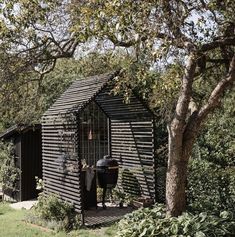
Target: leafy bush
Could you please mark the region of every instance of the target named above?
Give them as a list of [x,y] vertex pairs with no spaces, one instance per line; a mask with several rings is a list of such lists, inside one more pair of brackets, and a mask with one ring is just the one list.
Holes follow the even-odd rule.
[[217,213],[222,210],[230,210],[235,212],[235,158],[235,148],[234,135],[235,137],[234,103],[235,93],[232,93],[225,95],[223,106],[212,115],[210,117],[204,127],[201,134],[198,138],[193,150],[192,157],[192,161],[189,166],[188,189],[188,202],[190,210],[199,212],[202,211],[209,210]]
[[13,192],[15,192],[17,189],[17,182],[19,179],[20,173],[20,169],[16,167],[14,157],[14,148],[12,143],[7,143],[0,141],[0,183],[1,183],[4,190],[9,190]]
[[203,160],[206,160],[213,163],[225,168],[226,167],[231,166],[229,167],[235,166],[235,144],[234,140],[235,134],[235,122],[234,118],[235,110],[234,104],[235,96],[234,90],[233,93],[226,94],[223,100],[222,107],[218,110],[212,115],[210,116],[203,129],[200,136],[198,137],[197,142],[194,147],[193,158],[199,158]]
[[[233,167],[222,168],[212,163],[205,160],[196,159],[190,161],[188,174],[187,195],[188,210],[193,213],[197,213],[207,211],[213,212],[215,214],[219,214],[220,211],[227,210],[235,213],[235,168]],[[158,202],[163,203],[165,202],[166,168],[164,167],[160,167],[156,169],[156,183],[157,191],[156,189],[157,198]]]
[[211,211],[217,214],[222,210],[229,210],[234,212],[235,208],[235,189],[234,185],[235,177],[235,169],[231,168],[224,169],[219,167],[214,164],[207,161],[203,160],[196,159],[191,162],[189,167],[188,188],[187,194],[189,210],[194,211],[192,212]]
[[197,215],[186,213],[178,217],[167,217],[165,213],[165,208],[162,204],[158,204],[151,209],[148,208],[140,209],[125,216],[118,224],[118,231],[116,237],[142,237],[146,236],[151,237],[151,236],[158,237],[198,237],[210,237],[214,236],[219,237],[232,237],[235,232],[235,225],[234,218],[232,214],[228,212],[221,212],[219,217],[208,214],[204,212]]
[[121,188],[117,187],[116,188],[112,190],[112,201],[118,203],[120,205],[124,204],[127,205],[132,205],[133,200],[137,198],[139,196],[134,195],[124,192]]
[[34,222],[35,224],[46,225],[46,227],[55,229],[56,230],[69,230],[73,228],[77,227],[78,221],[75,210],[74,209],[72,205],[64,201],[60,200],[57,196],[53,195],[47,195],[41,194],[38,198],[38,202],[34,209],[33,215],[27,219],[31,221],[29,222]]

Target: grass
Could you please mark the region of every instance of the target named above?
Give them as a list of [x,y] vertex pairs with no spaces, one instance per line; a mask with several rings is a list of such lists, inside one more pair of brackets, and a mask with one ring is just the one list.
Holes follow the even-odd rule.
[[50,236],[57,237],[95,237],[99,236],[104,237],[110,237],[115,235],[116,230],[114,225],[109,227],[105,227],[93,229],[84,229],[73,231],[69,233],[59,232],[56,233],[51,231],[49,232],[45,230],[35,227],[24,222],[25,217],[28,211],[26,210],[16,210],[11,208],[8,203],[0,203],[0,236],[3,237],[52,237]]

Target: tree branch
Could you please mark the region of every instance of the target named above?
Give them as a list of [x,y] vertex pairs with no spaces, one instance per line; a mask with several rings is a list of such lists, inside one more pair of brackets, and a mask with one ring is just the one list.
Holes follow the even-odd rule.
[[230,36],[232,37],[228,37],[224,39],[218,39],[212,42],[204,44],[205,45],[202,45],[199,51],[204,52],[212,50],[216,48],[218,48],[222,46],[235,46],[235,36]]
[[205,119],[208,114],[218,106],[223,93],[224,93],[226,89],[233,85],[233,84],[235,80],[235,53],[230,64],[229,71],[226,77],[219,82],[211,93],[207,103],[202,107],[198,114],[198,118],[201,123],[204,119]]
[[192,147],[195,140],[200,130],[203,123],[207,117],[209,113],[213,111],[219,104],[219,100],[222,98],[222,94],[223,94],[225,90],[231,86],[235,80],[235,54],[230,64],[230,68],[227,77],[220,81],[212,92],[208,100],[207,104],[202,107],[199,111],[197,109],[192,113],[188,119],[187,125],[184,132],[183,137],[183,146],[186,147],[185,152],[189,151],[188,147]]
[[123,47],[127,47],[127,48],[135,45],[136,43],[135,41],[131,40],[126,42],[122,41],[120,41],[113,35],[109,35],[107,36],[110,41],[116,46]]
[[188,60],[188,64],[186,65],[185,74],[183,78],[182,83],[181,93],[177,102],[176,109],[176,113],[172,122],[172,126],[176,129],[182,133],[183,133],[183,127],[185,126],[185,122],[188,111],[188,107],[189,105],[192,92],[192,86],[195,72],[197,63],[197,61],[194,54],[191,54],[189,59]]
[[206,61],[210,63],[217,64],[226,64],[230,62],[229,59],[224,59],[220,58],[222,59],[207,59]]

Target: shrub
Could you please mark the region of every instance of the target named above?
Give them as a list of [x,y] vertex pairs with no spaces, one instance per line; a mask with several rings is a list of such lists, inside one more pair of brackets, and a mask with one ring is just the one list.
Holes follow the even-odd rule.
[[127,205],[131,205],[133,201],[133,199],[137,198],[138,196],[130,194],[125,192],[121,189],[118,187],[116,187],[116,188],[112,190],[112,201],[115,202],[119,203],[119,205],[125,204]]
[[[235,144],[234,139],[235,133],[235,129],[234,112],[235,112],[233,103],[234,99],[231,99],[230,103],[231,108],[224,109],[223,111],[218,111],[213,115],[211,115],[209,120],[207,121],[206,125],[202,131],[201,135],[198,137],[197,142],[194,146],[193,153],[193,158],[200,157],[200,159],[209,161],[222,167],[235,166]],[[228,101],[227,101],[225,105],[228,106]]]
[[235,170],[232,168],[223,169],[214,164],[204,160],[195,159],[191,162],[189,167],[188,188],[187,194],[188,200],[188,207],[190,211],[194,212],[209,211],[213,212],[217,214],[222,210],[229,210],[234,212],[235,208],[235,190],[234,186],[235,176]]
[[125,216],[118,224],[118,231],[116,237],[142,237],[146,236],[151,237],[182,237],[186,236],[195,237],[210,237],[214,236],[219,237],[232,237],[235,232],[235,225],[234,218],[232,214],[228,212],[221,212],[219,217],[207,214],[205,212],[194,215],[189,213],[185,213],[178,217],[167,217],[165,213],[165,207],[161,204],[157,204],[151,209],[147,208],[143,208],[133,212]]
[[14,157],[14,148],[12,143],[7,143],[0,141],[0,182],[2,185],[3,190],[9,190],[13,192],[17,191],[17,181],[19,180],[20,174],[20,169],[16,167]]
[[29,219],[33,221],[31,222],[36,222],[36,224],[46,225],[48,228],[52,228],[58,230],[69,230],[74,228],[77,227],[78,222],[77,218],[76,213],[72,205],[64,201],[60,200],[57,196],[53,195],[47,195],[41,194],[38,198],[38,202],[36,206],[34,208],[33,216],[27,219]]
[[[187,198],[188,210],[193,213],[197,213],[207,211],[213,212],[215,214],[219,214],[220,211],[227,210],[235,213],[235,168],[233,167],[222,168],[212,163],[205,160],[196,159],[190,161],[188,175],[187,194]],[[160,167],[156,169],[156,186],[157,188],[156,193],[157,197],[157,201],[161,203],[165,203],[166,167]]]

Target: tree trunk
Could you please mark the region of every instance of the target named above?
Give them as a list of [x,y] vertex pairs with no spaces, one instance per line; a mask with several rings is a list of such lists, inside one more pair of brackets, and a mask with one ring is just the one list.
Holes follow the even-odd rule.
[[194,109],[187,119],[187,114],[189,111],[189,104],[192,93],[192,85],[196,66],[194,57],[189,58],[188,62],[182,82],[182,88],[176,107],[176,112],[168,128],[168,132],[169,136],[168,141],[169,142],[168,165],[166,183],[166,197],[167,213],[171,216],[180,216],[186,209],[186,194],[187,170],[188,162],[192,152],[193,145],[202,125],[206,119],[209,113],[211,113],[217,107],[224,92],[228,88],[232,86],[235,79],[235,54],[230,63],[230,67],[227,75],[224,79],[220,80],[212,92],[207,102],[200,110]]
[[191,153],[190,149],[185,151],[183,145],[183,135],[175,133],[169,130],[169,140],[168,138],[169,143],[168,166],[167,172],[166,187],[166,197],[167,211],[168,215],[173,216],[177,216],[181,214],[186,210],[186,193],[187,173],[187,169],[190,152]]
[[167,211],[170,216],[177,216],[181,214],[186,208],[186,194],[185,192],[187,176],[187,168],[189,157],[191,147],[188,147],[189,151],[185,150],[184,137],[185,128],[188,109],[192,92],[192,87],[194,75],[196,68],[196,56],[192,53],[188,59],[185,70],[185,73],[182,79],[182,85],[180,95],[177,102],[176,109],[174,117],[168,127],[168,135],[169,133],[168,142],[169,145],[168,150],[168,165],[166,183],[166,197]]
[[197,112],[192,114],[184,128],[183,131],[176,129],[173,122],[168,128],[169,135],[168,140],[169,144],[168,151],[169,149],[168,158],[168,165],[166,183],[166,197],[167,211],[168,215],[173,216],[178,216],[182,214],[186,209],[186,194],[187,176],[188,164],[190,157],[192,153],[193,146],[197,136],[200,130],[200,124],[197,119]]
[[167,213],[171,216],[178,216],[183,213],[186,209],[186,195],[185,188],[186,190],[187,170],[187,161],[175,161],[172,159],[168,168],[167,175],[167,183],[166,187],[167,193],[166,191],[167,201]]

